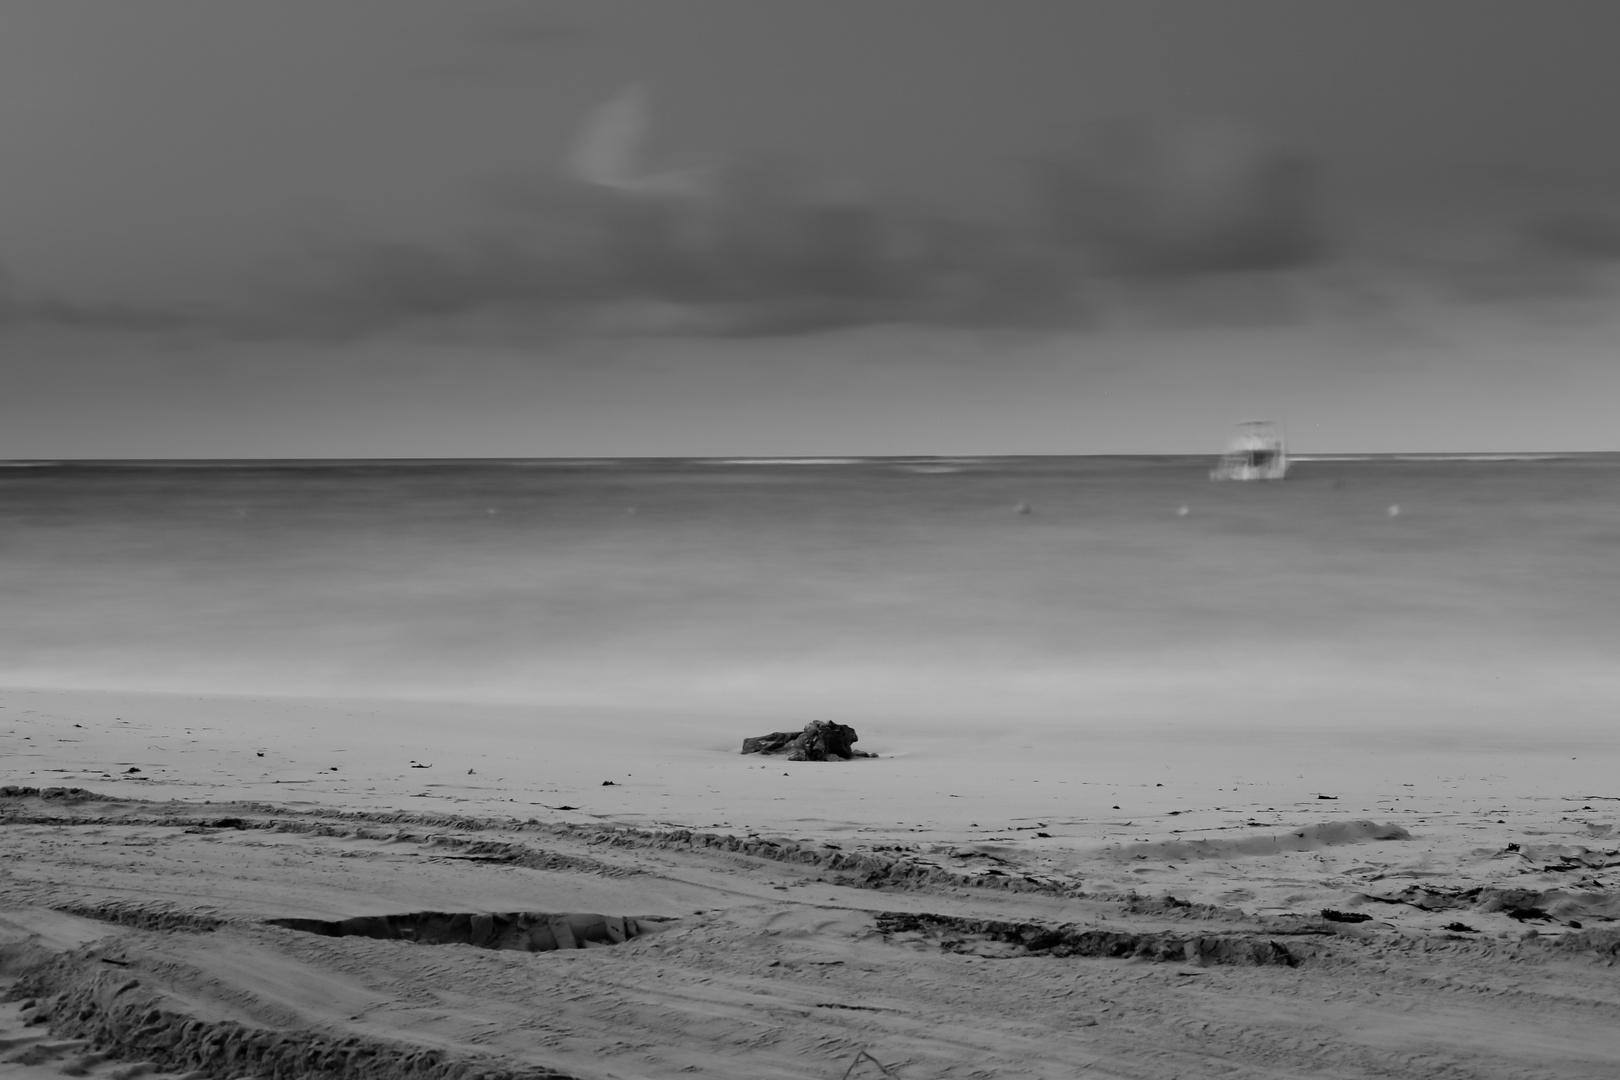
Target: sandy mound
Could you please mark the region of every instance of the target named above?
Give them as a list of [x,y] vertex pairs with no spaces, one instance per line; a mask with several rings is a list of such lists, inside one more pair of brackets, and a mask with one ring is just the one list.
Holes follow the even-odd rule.
[[1118,857],[1186,861],[1200,859],[1227,859],[1316,850],[1330,846],[1389,840],[1409,841],[1413,838],[1404,828],[1390,824],[1381,825],[1370,821],[1327,822],[1278,834],[1245,837],[1183,840],[1167,840],[1118,846],[1112,850]]

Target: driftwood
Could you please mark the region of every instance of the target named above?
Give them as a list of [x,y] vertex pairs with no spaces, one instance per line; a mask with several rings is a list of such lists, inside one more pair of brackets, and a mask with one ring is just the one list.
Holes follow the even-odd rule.
[[859,739],[853,727],[828,721],[812,721],[800,732],[778,732],[744,739],[742,747],[742,754],[759,753],[769,755],[786,752],[789,761],[813,761],[848,760],[858,757],[877,756],[855,750],[852,745]]

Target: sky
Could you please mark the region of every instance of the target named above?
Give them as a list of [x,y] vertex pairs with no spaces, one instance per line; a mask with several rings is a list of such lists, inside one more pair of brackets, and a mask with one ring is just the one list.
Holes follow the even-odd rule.
[[1620,389],[1620,140],[1613,137],[1620,7],[1607,0],[1334,0],[884,0],[287,0],[258,4],[201,0],[15,0],[0,7],[0,458],[563,456],[1217,452],[1231,423],[1259,415],[1285,419],[1297,449],[1321,451],[1620,450],[1605,408]]

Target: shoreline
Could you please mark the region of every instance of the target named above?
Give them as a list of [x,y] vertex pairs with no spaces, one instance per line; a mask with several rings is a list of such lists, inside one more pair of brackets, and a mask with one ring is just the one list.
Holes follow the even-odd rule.
[[775,716],[667,714],[489,703],[0,689],[0,783],[40,786],[118,786],[133,797],[317,802],[336,809],[435,808],[460,814],[575,813],[573,820],[704,828],[722,825],[770,830],[927,831],[949,840],[967,840],[1028,820],[1070,820],[1072,842],[1118,840],[1120,829],[1182,831],[1265,815],[1331,810],[1337,815],[1418,817],[1502,810],[1543,825],[1590,796],[1616,796],[1613,767],[1620,762],[1620,731],[1548,725],[1414,731],[1395,728],[1201,727],[1195,724],[854,722],[870,758],[842,764],[795,763],[738,753],[743,739],[792,722]]

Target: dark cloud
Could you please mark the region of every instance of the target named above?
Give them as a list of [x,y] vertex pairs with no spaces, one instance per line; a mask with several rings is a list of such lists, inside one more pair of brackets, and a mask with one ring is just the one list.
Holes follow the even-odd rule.
[[93,302],[27,292],[16,286],[5,269],[0,266],[0,327],[64,328],[97,331],[130,332],[171,332],[183,330],[198,324],[197,315],[179,310],[108,302]]
[[508,181],[500,196],[506,220],[483,235],[452,244],[377,242],[313,255],[261,284],[262,310],[242,323],[254,333],[367,334],[405,323],[499,317],[533,326],[631,333],[791,334],[887,321],[985,325],[1061,323],[1077,311],[1071,271],[1049,252],[994,228],[838,191],[796,160],[760,155],[712,168],[694,189],[673,193],[567,182],[535,182],[523,191]]
[[[1044,165],[1041,227],[1032,230],[969,221],[901,200],[869,197],[793,158],[760,153],[713,164],[649,170],[633,155],[606,156],[579,178],[508,178],[487,207],[486,225],[458,239],[386,239],[326,246],[259,274],[236,307],[185,316],[51,300],[0,303],[0,318],[157,330],[188,326],[230,336],[346,339],[411,328],[505,325],[530,333],[789,335],[886,322],[975,327],[1062,328],[1113,321],[1122,305],[1155,321],[1183,325],[1287,321],[1297,307],[1285,284],[1191,286],[1227,271],[1289,271],[1319,255],[1310,172],[1303,163],[1236,127],[1221,125],[1111,127]],[[1136,282],[1124,294],[1109,282]]]
[[1168,123],[1116,122],[1087,131],[1070,150],[1040,162],[1036,179],[1051,235],[1097,273],[1167,277],[1299,267],[1312,263],[1323,255],[1322,229],[1316,208],[1317,170],[1306,157],[1282,149],[1235,123],[1210,121]]
[[1545,216],[1533,223],[1529,231],[1532,242],[1545,251],[1559,255],[1594,261],[1620,260],[1620,216],[1591,210],[1568,210]]
[[433,320],[501,319],[564,332],[781,336],[883,322],[976,327],[1076,327],[1106,320],[1118,293],[1102,287],[1110,276],[1143,279],[1131,302],[1136,310],[1175,324],[1286,321],[1294,309],[1281,285],[1170,290],[1171,282],[1232,270],[1288,270],[1316,255],[1286,176],[1272,171],[1272,159],[1225,161],[1165,178],[1135,161],[1105,186],[1095,173],[1064,172],[1055,193],[1059,227],[1028,232],[964,220],[901,202],[871,199],[836,189],[797,160],[760,155],[715,167],[677,191],[568,182],[506,184],[500,198],[506,219],[499,230],[455,244],[380,242],[326,254],[265,290],[275,301],[261,331],[353,336]]

